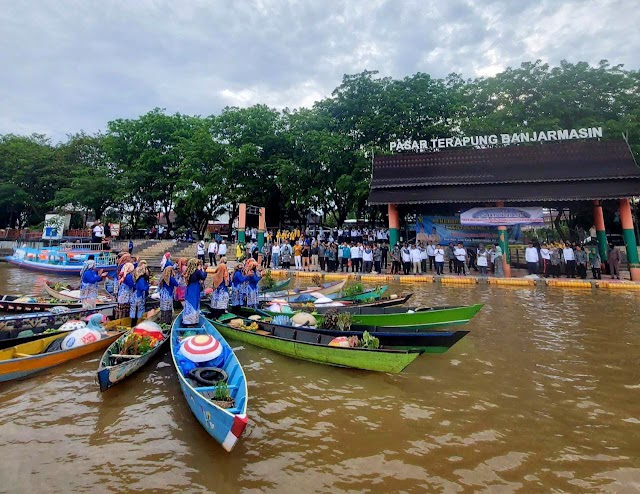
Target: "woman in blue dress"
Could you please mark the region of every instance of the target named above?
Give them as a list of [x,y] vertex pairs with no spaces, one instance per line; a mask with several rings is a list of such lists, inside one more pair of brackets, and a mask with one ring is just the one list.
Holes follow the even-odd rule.
[[140,261],[137,268],[135,270],[133,276],[134,287],[132,291],[130,311],[131,324],[133,328],[137,323],[138,319],[142,317],[145,311],[146,300],[146,296],[149,289],[149,277],[150,277],[146,261]]
[[107,274],[97,270],[95,260],[90,258],[85,264],[80,274],[81,278],[80,293],[80,300],[84,309],[95,309],[97,301],[98,291],[98,284]]
[[211,311],[213,317],[217,318],[221,315],[226,312],[229,304],[229,287],[230,283],[229,274],[227,266],[227,261],[226,257],[222,257],[219,262],[213,273],[213,290],[210,303]]
[[184,276],[187,283],[182,320],[184,325],[196,325],[199,320],[200,303],[201,293],[201,283],[206,279],[207,275],[202,266],[202,261],[193,258],[188,261],[186,271]]
[[118,319],[129,317],[131,300],[133,287],[135,286],[133,279],[133,273],[135,269],[134,264],[129,261],[122,266],[118,278],[117,306],[115,318]]
[[238,308],[246,304],[246,285],[248,278],[243,273],[244,263],[237,263],[235,269],[231,283],[232,288],[231,295],[231,301],[232,313],[234,308]]
[[247,279],[246,298],[246,305],[249,307],[258,308],[259,302],[259,282],[262,277],[261,275],[261,271],[256,261],[250,258],[245,265],[244,275]]
[[162,277],[159,284],[160,308],[161,313],[160,318],[161,323],[171,324],[173,320],[173,293],[175,287],[179,286],[179,283],[174,276],[174,265],[170,265],[165,267],[162,273]]

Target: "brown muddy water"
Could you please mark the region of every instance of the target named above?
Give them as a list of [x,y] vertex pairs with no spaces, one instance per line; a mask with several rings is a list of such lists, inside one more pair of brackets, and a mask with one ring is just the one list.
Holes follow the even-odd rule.
[[[413,304],[426,305],[485,303],[483,310],[466,326],[472,332],[444,355],[422,355],[399,376],[334,368],[287,358],[261,349],[233,343],[249,381],[249,425],[233,452],[229,454],[210,438],[191,414],[184,401],[168,354],[103,395],[93,381],[100,354],[71,362],[25,380],[0,384],[0,493],[28,492],[335,493],[587,492],[640,493],[640,293],[535,288],[475,286],[393,285],[391,291],[399,294],[414,290]],[[0,263],[0,293],[31,293],[37,275]]]

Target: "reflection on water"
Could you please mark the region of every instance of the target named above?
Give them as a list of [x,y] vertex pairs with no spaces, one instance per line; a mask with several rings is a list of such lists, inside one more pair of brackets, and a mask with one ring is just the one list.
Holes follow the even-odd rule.
[[[333,368],[290,359],[265,350],[232,342],[249,380],[249,426],[235,450],[228,455],[201,428],[185,404],[167,354],[124,383],[101,395],[93,379],[99,355],[71,362],[27,380],[0,384],[0,492],[128,492],[132,491],[245,493],[270,492],[638,492],[640,488],[640,370],[637,350],[640,346],[639,294],[509,287],[417,285],[413,305],[485,303],[485,307],[467,327],[472,332],[447,353],[420,357],[399,376]],[[0,292],[23,293],[34,290],[33,274],[0,264]],[[406,285],[395,285],[391,290],[401,294],[411,289]]]

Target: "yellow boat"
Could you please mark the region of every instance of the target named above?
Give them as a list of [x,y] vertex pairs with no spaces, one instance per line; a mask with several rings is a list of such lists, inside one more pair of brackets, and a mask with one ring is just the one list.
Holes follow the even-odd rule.
[[[71,349],[46,352],[47,348],[54,342],[65,337],[69,332],[64,332],[37,340],[17,345],[0,351],[0,382],[8,381],[24,377],[74,359],[106,348],[125,332],[114,330],[119,326],[125,326],[130,327],[131,321],[128,317],[111,321],[105,324],[108,335],[100,340],[86,345]],[[156,309],[144,315],[148,317],[158,311]]]

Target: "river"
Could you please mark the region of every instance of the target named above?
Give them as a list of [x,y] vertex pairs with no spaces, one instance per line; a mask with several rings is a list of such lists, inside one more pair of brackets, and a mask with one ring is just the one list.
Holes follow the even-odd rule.
[[[168,354],[120,385],[101,395],[94,380],[100,354],[67,363],[26,380],[0,384],[0,493],[44,492],[319,493],[603,492],[632,493],[640,492],[640,294],[562,289],[476,286],[400,285],[391,286],[391,293],[415,292],[412,304],[424,305],[485,303],[483,310],[466,326],[472,332],[444,355],[422,355],[399,376],[341,369],[291,359],[262,349],[233,344],[249,381],[249,423],[244,435],[230,455],[209,437],[192,415],[184,401]],[[25,293],[34,289],[34,274],[0,263],[0,292]]]

